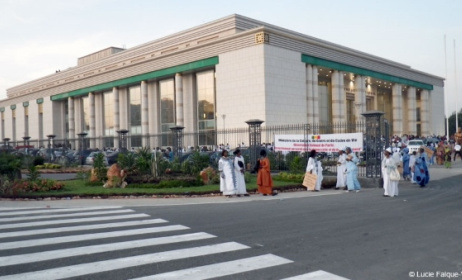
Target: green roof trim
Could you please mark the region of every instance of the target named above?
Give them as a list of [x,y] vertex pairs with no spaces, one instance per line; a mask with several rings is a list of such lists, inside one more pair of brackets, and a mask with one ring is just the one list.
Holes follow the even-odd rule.
[[16,108],[16,105],[10,105],[10,109],[13,110],[17,109]]
[[43,98],[40,98],[36,100],[37,105],[38,104],[42,104],[44,102]]
[[301,58],[302,62],[314,65],[321,66],[341,71],[349,72],[363,76],[367,76],[391,82],[396,83],[402,84],[414,87],[429,90],[433,90],[433,85],[419,82],[386,74],[353,66],[336,62],[302,54]]
[[65,99],[72,97],[88,94],[90,92],[100,91],[113,88],[114,87],[126,85],[140,82],[144,80],[152,79],[188,71],[195,70],[216,65],[219,62],[218,57],[213,57],[193,62],[159,70],[126,78],[93,86],[85,88],[80,89],[73,91],[55,95],[50,97],[51,100],[54,101]]
[[23,101],[23,107],[28,107],[29,105],[29,101],[25,101],[24,103]]
[[1,113],[5,112],[5,107],[1,107],[0,110],[0,112],[3,112]]

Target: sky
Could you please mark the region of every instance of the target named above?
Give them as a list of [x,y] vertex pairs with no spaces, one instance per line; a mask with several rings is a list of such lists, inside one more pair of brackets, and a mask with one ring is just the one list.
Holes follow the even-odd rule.
[[325,0],[235,0],[231,1],[211,0],[87,0],[72,1],[66,0],[0,0],[0,100],[6,98],[6,89],[77,65],[77,58],[112,46],[130,48],[202,24],[233,14],[238,14],[252,18],[407,65],[414,69],[445,78],[446,113],[450,114],[462,106],[462,0]]

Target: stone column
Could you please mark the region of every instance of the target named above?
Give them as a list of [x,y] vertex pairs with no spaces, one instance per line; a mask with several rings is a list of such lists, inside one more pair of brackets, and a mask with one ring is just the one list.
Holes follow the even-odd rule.
[[362,76],[357,76],[355,79],[355,115],[356,121],[362,121],[364,118],[362,114],[366,111],[366,95],[365,78]]
[[115,132],[120,130],[120,122],[119,115],[120,117],[119,108],[119,94],[117,86],[112,88],[113,96],[113,108],[114,120],[113,118],[114,124],[114,147],[119,147],[119,139],[118,134],[119,133]]
[[148,95],[147,82],[145,81],[141,81],[140,92],[141,90],[141,126],[142,142],[142,146],[145,147],[149,146],[148,136],[149,132],[148,123],[149,123],[148,112]]
[[175,78],[175,88],[176,108],[176,125],[180,126],[184,126],[184,122],[183,101],[183,84],[182,77],[180,73],[176,73]]
[[96,130],[95,109],[95,93],[91,92],[90,91],[88,99],[89,97],[90,115],[90,140],[90,148],[96,148]]
[[430,135],[430,125],[429,118],[430,120],[429,113],[430,115],[429,106],[429,96],[430,94],[428,90],[422,90],[421,93],[421,134],[423,134],[419,136],[425,136],[425,137]]
[[347,120],[346,111],[346,92],[344,86],[344,73],[341,71],[339,71],[338,84],[338,89],[339,89],[338,93],[339,95],[338,96],[340,112],[340,116],[341,116],[338,122],[345,122],[346,118]]
[[74,141],[72,141],[70,140],[76,138],[75,123],[75,111],[74,98],[70,97],[68,97],[68,117],[69,125],[68,123],[69,133],[69,142],[71,145],[71,147],[75,149],[76,146]]
[[407,93],[408,98],[407,102],[408,106],[407,111],[408,109],[408,129],[407,133],[411,135],[415,135],[417,134],[416,121],[416,88],[414,87],[409,87]]
[[307,123],[309,124],[313,124],[313,108],[314,110],[313,103],[313,84],[312,77],[313,79],[312,71],[312,67],[309,63],[306,66],[306,98],[307,118]]
[[332,92],[332,121],[333,123],[337,123],[345,117],[343,116],[342,115],[340,106],[339,93],[340,89],[339,88],[339,72],[334,70],[331,76]]
[[148,84],[148,117],[149,121],[148,125],[149,129],[149,134],[151,135],[149,143],[150,147],[153,148],[160,146],[160,143],[158,135],[160,134],[159,121],[159,115],[160,107],[158,94],[157,81],[153,81]]
[[319,123],[319,99],[318,80],[318,70],[317,66],[313,66],[312,69],[312,97],[313,107],[312,105],[313,111],[313,122],[315,125]]
[[392,88],[392,113],[393,131],[393,135],[402,135],[403,133],[402,110],[402,86],[399,84],[394,84]]

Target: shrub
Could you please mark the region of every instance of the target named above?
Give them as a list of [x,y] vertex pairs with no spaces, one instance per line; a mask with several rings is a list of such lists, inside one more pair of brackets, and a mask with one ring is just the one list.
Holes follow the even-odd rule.
[[296,174],[299,173],[305,173],[305,171],[307,163],[306,158],[299,155],[294,155],[296,156],[293,156],[291,161],[289,165],[289,171]]
[[280,172],[278,175],[274,176],[274,179],[279,181],[294,182],[303,182],[304,176],[306,174],[296,174],[284,172]]
[[37,166],[39,165],[43,165],[45,163],[45,159],[41,156],[38,156],[34,157],[33,161],[33,165]]
[[94,157],[93,166],[93,167],[96,173],[97,180],[100,182],[101,182],[106,179],[107,179],[107,169],[104,162],[104,157],[105,157],[103,153],[99,153]]
[[189,187],[202,186],[203,184],[202,180],[197,178],[195,179],[173,180],[163,180],[156,184],[138,184],[136,183],[127,185],[127,188],[177,188],[182,187],[186,188]]
[[24,180],[18,180],[13,183],[13,192],[21,193],[40,192],[45,192],[49,191],[60,190],[64,187],[63,183],[52,180],[43,179],[41,180],[32,181]]
[[21,179],[21,168],[22,164],[21,159],[13,155],[9,154],[5,152],[0,152],[0,174],[5,175],[7,176],[10,181],[14,181],[16,179]]
[[207,155],[202,154],[197,151],[196,151],[190,155],[182,164],[181,169],[183,173],[191,175],[198,175],[203,169],[208,167],[209,165],[209,156]]

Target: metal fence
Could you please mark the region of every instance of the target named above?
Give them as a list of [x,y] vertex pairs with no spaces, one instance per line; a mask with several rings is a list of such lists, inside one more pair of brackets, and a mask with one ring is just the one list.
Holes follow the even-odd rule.
[[[13,147],[27,146],[31,147],[66,151],[67,150],[80,150],[84,148],[96,148],[101,150],[125,147],[129,150],[135,150],[143,146],[153,148],[165,149],[169,147],[179,147],[180,153],[186,153],[192,151],[217,151],[223,148],[232,150],[238,148],[249,150],[252,138],[250,127],[242,127],[244,128],[223,129],[194,132],[182,132],[180,140],[175,131],[158,134],[136,135],[127,134],[122,137],[118,135],[112,136],[90,137],[80,134],[80,137],[64,139],[51,138],[41,140],[15,141],[7,143]],[[274,140],[276,135],[297,134],[307,137],[311,134],[327,134],[365,132],[366,128],[366,122],[357,122],[353,123],[334,123],[300,124],[269,126],[261,126],[258,132],[261,143],[257,143],[259,149],[267,149],[272,171],[289,171],[306,164],[308,150],[301,152],[274,152]],[[337,169],[336,162],[338,158],[337,153],[320,153],[319,157],[322,162],[326,172],[336,173]],[[359,176],[366,176],[366,167],[359,165]],[[246,161],[253,164],[253,160],[247,155]],[[358,154],[358,158],[363,158],[363,154]]]

